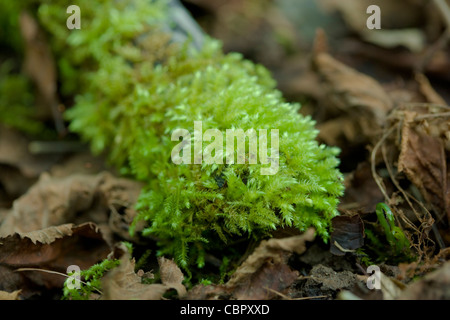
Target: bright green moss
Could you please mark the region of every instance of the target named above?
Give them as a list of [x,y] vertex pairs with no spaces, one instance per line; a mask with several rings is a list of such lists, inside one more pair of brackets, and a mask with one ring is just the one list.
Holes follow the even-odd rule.
[[[331,218],[337,214],[336,207],[343,190],[340,171],[336,170],[338,149],[319,145],[315,140],[317,133],[312,120],[298,113],[299,105],[284,102],[280,92],[275,89],[275,83],[266,69],[243,59],[239,54],[223,54],[219,41],[207,38],[201,50],[196,50],[188,43],[171,42],[170,29],[173,25],[167,13],[166,1],[133,0],[113,1],[78,1],[82,14],[82,29],[70,31],[65,28],[65,16],[60,13],[71,3],[62,0],[40,5],[38,13],[39,19],[49,33],[58,61],[65,94],[76,94],[76,105],[66,113],[71,123],[70,128],[91,143],[94,152],[109,151],[111,161],[121,168],[123,172],[147,183],[138,201],[139,219],[148,222],[142,235],[157,237],[161,254],[173,255],[181,266],[185,267],[195,262],[199,267],[204,264],[204,252],[214,248],[220,248],[237,237],[253,237],[257,240],[267,236],[278,227],[293,226],[301,230],[314,226],[319,234],[326,241]],[[175,129],[183,128],[193,132],[193,121],[203,121],[203,131],[214,128],[223,131],[233,128],[250,129],[279,129],[280,170],[274,175],[260,175],[261,164],[175,165],[171,160],[171,151],[178,142],[171,141],[171,134]]]

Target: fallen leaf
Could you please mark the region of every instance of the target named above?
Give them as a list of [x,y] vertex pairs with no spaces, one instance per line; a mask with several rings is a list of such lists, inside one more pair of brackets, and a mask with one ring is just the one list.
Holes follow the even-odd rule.
[[289,287],[295,280],[298,276],[297,271],[293,271],[287,264],[287,259],[292,252],[299,254],[303,253],[306,249],[306,242],[314,240],[315,234],[314,229],[308,229],[304,234],[287,238],[264,240],[244,262],[237,269],[226,284],[225,287],[232,291],[233,296],[237,299],[270,299],[276,295],[273,291],[280,292]]
[[447,216],[450,222],[450,205],[448,196],[448,177],[446,156],[443,141],[440,139],[414,129],[413,119],[417,116],[417,113],[405,111],[402,132],[402,139],[400,149],[400,155],[398,161],[398,168],[399,172],[404,172],[410,181],[417,187],[424,197],[426,201],[432,204]]
[[106,300],[160,300],[168,288],[162,284],[152,284],[150,285],[141,283],[141,278],[134,271],[135,262],[130,258],[129,254],[125,254],[120,260],[121,261],[120,265],[105,275],[102,280],[102,295],[101,299]]
[[135,215],[134,205],[140,192],[141,184],[127,179],[116,178],[105,172],[97,175],[88,175],[76,174],[60,178],[54,178],[46,173],[42,174],[38,182],[24,195],[15,201],[11,210],[6,216],[0,228],[0,236],[6,236],[17,232],[21,233],[44,229],[50,226],[55,226],[67,223],[74,223],[79,224],[90,221],[98,224],[107,238],[111,238],[111,233],[114,232],[124,238],[130,240],[128,229]]
[[173,260],[170,260],[163,257],[158,257],[158,263],[160,268],[160,272],[161,282],[168,287],[176,289],[179,297],[182,298],[186,295],[186,288],[182,283],[184,276],[182,272]]
[[[22,289],[23,297],[29,297],[35,293],[36,288],[43,287],[47,289],[56,288],[61,288],[66,278],[50,272],[66,273],[68,266],[77,265],[82,269],[86,269],[105,258],[110,250],[96,225],[92,223],[86,223],[78,226],[71,224],[51,227],[27,233],[18,233],[0,238],[0,290],[12,291]],[[21,268],[28,268],[33,270],[15,272]]]
[[169,290],[173,288],[177,290],[180,298],[186,294],[186,288],[180,283],[183,279],[183,275],[180,270],[173,261],[163,258],[158,259],[160,266],[162,284],[142,284],[142,278],[135,273],[135,261],[131,258],[129,253],[125,252],[120,259],[120,265],[109,272],[102,278],[102,295],[101,299],[106,300],[159,300],[163,299],[163,295]]

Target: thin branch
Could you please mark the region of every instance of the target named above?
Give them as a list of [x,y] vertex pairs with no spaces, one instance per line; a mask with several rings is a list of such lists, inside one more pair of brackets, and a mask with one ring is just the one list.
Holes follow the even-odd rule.
[[266,287],[265,288],[265,289],[271,292],[276,294],[286,300],[305,300],[322,298],[326,298],[329,297],[325,295],[317,296],[303,297],[297,298],[291,298],[280,292],[270,288]]
[[[42,269],[36,268],[20,268],[13,271],[16,271],[14,272],[32,271],[37,271],[42,272],[59,275],[68,278],[72,277],[68,275],[63,273],[51,270]],[[82,283],[87,286],[92,286],[87,283],[81,280],[78,280]],[[103,294],[99,289],[94,287],[94,289],[100,293],[101,295]]]

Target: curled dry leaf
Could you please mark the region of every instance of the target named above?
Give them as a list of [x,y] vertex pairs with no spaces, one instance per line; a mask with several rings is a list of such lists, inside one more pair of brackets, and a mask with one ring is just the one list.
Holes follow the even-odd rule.
[[135,264],[134,260],[130,259],[130,255],[127,253],[122,256],[120,260],[120,265],[105,275],[102,280],[102,290],[103,294],[101,299],[108,300],[158,300],[162,298],[163,294],[167,291],[167,287],[162,284],[157,284],[147,285],[141,283],[141,278],[135,273],[134,268]]
[[28,232],[66,223],[74,223],[78,224],[89,221],[96,222],[108,238],[111,231],[126,239],[131,239],[127,229],[135,216],[134,205],[140,192],[141,184],[127,179],[119,179],[106,172],[96,175],[88,175],[76,174],[61,178],[54,178],[45,173],[41,175],[39,181],[24,195],[15,201],[11,210],[0,227],[0,236],[4,236],[19,232]]
[[108,273],[102,280],[102,299],[107,300],[160,300],[167,291],[173,288],[177,291],[181,299],[186,293],[186,288],[182,285],[183,275],[181,271],[172,260],[161,258],[158,259],[162,283],[160,284],[143,284],[140,276],[135,273],[135,260],[131,259],[130,255],[127,251],[120,259],[121,262],[119,266]]
[[[67,224],[26,233],[18,233],[0,238],[0,290],[11,291],[22,289],[24,297],[28,297],[33,294],[36,287],[44,287],[48,289],[61,288],[66,277],[50,272],[57,272],[65,274],[68,266],[77,264],[81,269],[85,269],[107,257],[110,249],[96,225],[90,222],[80,225]],[[40,269],[16,272],[21,268]]]
[[173,288],[177,291],[179,297],[181,298],[186,295],[186,289],[182,283],[184,276],[182,272],[173,260],[170,260],[163,257],[158,257],[158,261],[160,268],[160,275],[162,283],[168,287]]
[[347,252],[351,252],[363,246],[364,244],[364,226],[360,216],[358,214],[351,216],[338,216],[332,219],[332,230],[330,242],[330,251],[335,255],[342,256]]

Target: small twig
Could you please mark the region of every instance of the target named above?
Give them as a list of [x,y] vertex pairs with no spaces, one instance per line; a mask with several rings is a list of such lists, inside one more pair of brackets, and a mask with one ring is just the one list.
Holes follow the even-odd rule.
[[320,295],[322,296],[317,296],[303,297],[291,299],[294,300],[307,300],[312,299],[325,298],[329,297],[326,295]]
[[442,113],[430,114],[420,115],[416,116],[413,120],[414,121],[418,121],[426,119],[435,118],[446,117],[450,117],[450,112],[446,112]]
[[[36,268],[20,268],[15,270],[14,271],[14,272],[33,271],[37,271],[42,272],[59,275],[68,278],[72,277],[68,275],[63,273],[51,270],[42,269]],[[89,284],[81,280],[78,280],[82,283],[88,286],[90,286]],[[100,293],[101,294],[103,294],[99,289],[94,287],[94,289]]]
[[66,274],[59,272],[51,270],[42,269],[36,268],[21,268],[14,270],[15,272],[32,271],[38,271],[48,273],[55,274],[69,278],[70,276]]
[[273,293],[274,293],[279,296],[286,300],[291,300],[293,299],[280,292],[270,288],[266,287],[263,288],[265,289]]
[[264,287],[265,289],[278,295],[284,299],[289,300],[306,300],[320,298],[326,298],[329,297],[325,295],[319,296],[302,297],[298,298],[291,298],[280,292],[270,288],[266,287]]
[[354,252],[357,250],[347,249],[343,248],[337,241],[334,241],[334,245],[341,251],[345,253],[350,252]]

